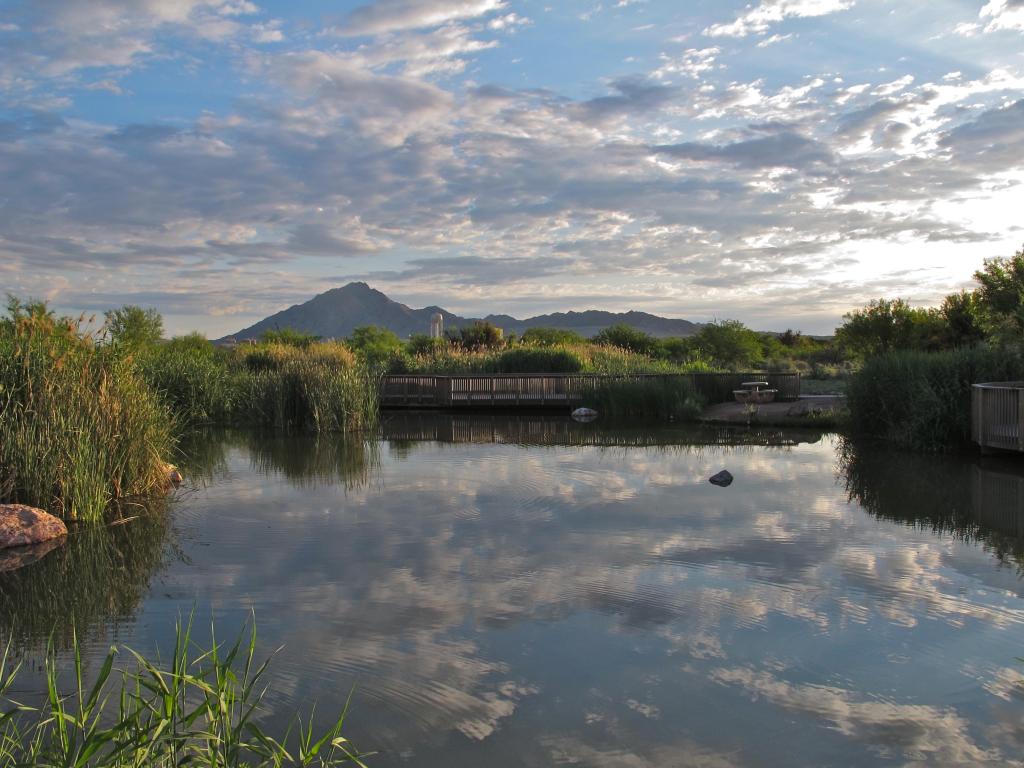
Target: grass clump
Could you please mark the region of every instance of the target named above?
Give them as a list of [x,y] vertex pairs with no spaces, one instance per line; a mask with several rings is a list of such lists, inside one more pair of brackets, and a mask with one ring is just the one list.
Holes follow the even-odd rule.
[[1024,361],[1017,355],[985,346],[940,352],[898,351],[868,359],[847,385],[850,431],[855,434],[883,439],[903,448],[934,452],[948,451],[966,445],[970,438],[971,384],[989,381],[1019,380],[1024,377]]
[[705,402],[694,391],[688,382],[681,378],[670,376],[650,376],[646,377],[598,380],[583,393],[583,403],[606,417],[613,419],[644,419],[678,421],[697,419]]
[[45,664],[47,689],[44,702],[33,706],[10,699],[20,667],[10,664],[8,652],[0,660],[0,766],[93,766],[100,768],[170,768],[186,765],[210,768],[363,765],[362,756],[341,733],[348,707],[325,732],[318,734],[297,718],[287,734],[276,737],[266,734],[256,721],[267,686],[268,660],[258,663],[255,655],[256,629],[227,646],[213,641],[209,650],[197,650],[191,641],[191,623],[177,625],[175,647],[168,666],[162,666],[129,649],[123,649],[130,662],[126,667],[114,667],[121,650],[111,647],[93,683],[85,681],[80,642],[74,641],[74,679],[70,692],[62,691],[56,653],[50,647]]
[[84,320],[58,319],[41,304],[25,304],[11,299],[7,316],[0,321],[0,501],[14,501],[44,508],[68,519],[99,520],[109,501],[150,494],[167,487],[167,475],[164,462],[174,448],[174,423],[168,410],[144,380],[131,355],[120,354],[115,347],[98,343],[92,334],[82,329]]

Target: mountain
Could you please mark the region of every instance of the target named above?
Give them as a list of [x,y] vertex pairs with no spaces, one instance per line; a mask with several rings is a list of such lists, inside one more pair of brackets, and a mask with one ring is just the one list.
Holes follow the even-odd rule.
[[[361,281],[325,292],[302,304],[280,311],[233,335],[234,340],[257,339],[264,331],[290,328],[326,338],[340,338],[349,336],[355,327],[370,325],[388,328],[403,338],[415,333],[428,334],[432,315],[442,313],[445,328],[462,327],[472,323],[477,318],[463,318],[436,306],[414,309],[393,300]],[[665,318],[638,311],[622,313],[590,310],[583,312],[571,312],[542,315],[522,320],[506,315],[489,315],[483,319],[503,328],[505,332],[521,334],[530,327],[552,327],[574,331],[588,337],[611,325],[623,323],[658,337],[693,335],[700,326],[686,320]]]

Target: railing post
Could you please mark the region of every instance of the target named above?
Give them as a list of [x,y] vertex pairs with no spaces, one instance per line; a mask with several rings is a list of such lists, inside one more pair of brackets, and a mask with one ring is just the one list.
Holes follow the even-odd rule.
[[1024,387],[1017,389],[1017,422],[1018,436],[1017,434],[1018,451],[1024,452]]
[[975,384],[972,388],[972,439],[980,446],[982,446],[982,402],[983,389]]

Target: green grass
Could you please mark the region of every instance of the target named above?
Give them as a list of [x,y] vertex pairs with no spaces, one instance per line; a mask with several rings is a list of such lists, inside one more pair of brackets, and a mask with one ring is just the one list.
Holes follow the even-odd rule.
[[42,311],[30,312],[14,302],[9,317],[0,321],[0,501],[15,501],[41,507],[66,519],[99,520],[110,501],[155,493],[167,488],[165,462],[174,449],[174,423],[170,413],[139,373],[133,360],[98,342],[75,321],[56,319]]
[[188,765],[206,768],[363,765],[362,756],[341,733],[348,706],[325,732],[316,733],[297,716],[285,734],[268,735],[257,722],[268,686],[268,660],[257,662],[255,628],[231,644],[218,644],[212,629],[209,649],[197,649],[191,639],[192,622],[176,625],[176,642],[168,665],[157,664],[128,648],[111,647],[93,681],[86,680],[80,642],[74,637],[73,683],[64,691],[57,656],[51,644],[44,663],[47,689],[42,703],[33,705],[13,700],[20,666],[12,663],[9,645],[0,661],[0,768],[46,766],[110,768],[172,768]]
[[853,434],[881,439],[903,448],[933,452],[951,451],[969,445],[971,384],[980,382],[1024,379],[1024,362],[1013,354],[985,347],[942,352],[901,351],[869,359],[850,380],[847,387],[848,427]]

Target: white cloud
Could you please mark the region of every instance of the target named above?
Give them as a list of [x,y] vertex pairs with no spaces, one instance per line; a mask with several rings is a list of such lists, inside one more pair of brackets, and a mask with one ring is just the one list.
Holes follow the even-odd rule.
[[351,12],[343,26],[339,28],[338,33],[354,36],[377,35],[396,31],[437,26],[448,22],[480,17],[507,8],[505,0],[377,0],[377,2],[358,8]]
[[854,5],[854,0],[762,0],[759,5],[749,8],[732,22],[715,24],[704,29],[704,34],[713,37],[745,37],[751,34],[764,34],[774,25],[788,18],[797,18],[818,17],[849,9]]
[[979,18],[985,22],[985,32],[1004,30],[1024,31],[1024,4],[1018,0],[989,0],[979,13]]

